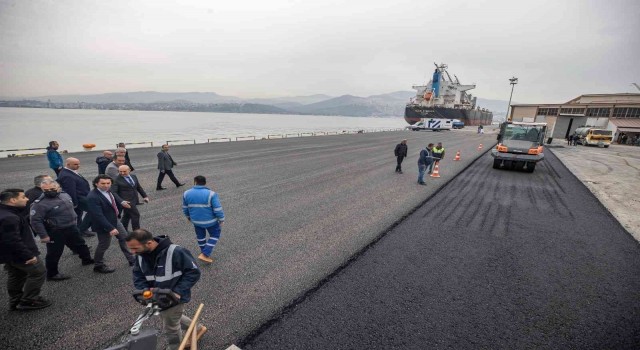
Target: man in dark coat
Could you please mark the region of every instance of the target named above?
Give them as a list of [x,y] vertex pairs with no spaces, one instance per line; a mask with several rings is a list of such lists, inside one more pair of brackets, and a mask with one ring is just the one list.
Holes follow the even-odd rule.
[[107,151],[103,151],[103,155],[96,158],[96,162],[98,165],[98,174],[105,174],[105,171],[107,167],[112,161],[113,154],[111,151],[105,150]]
[[91,217],[93,228],[96,230],[99,242],[96,248],[94,258],[95,262],[94,271],[100,273],[111,273],[116,270],[108,267],[103,260],[104,254],[110,245],[112,236],[117,237],[121,249],[130,266],[133,266],[134,258],[126,246],[125,238],[127,233],[122,224],[118,219],[123,207],[130,208],[129,203],[121,199],[118,195],[111,192],[110,189],[112,180],[109,176],[103,174],[96,177],[93,181],[94,189],[87,195],[88,207],[88,212]]
[[50,306],[51,302],[40,296],[41,288],[45,281],[46,269],[42,261],[38,257],[40,253],[35,242],[30,226],[22,213],[28,200],[22,189],[8,189],[0,192],[0,260],[8,274],[7,287],[9,296],[10,310],[31,310],[44,308]]
[[401,165],[403,161],[403,160],[407,155],[408,150],[407,141],[408,140],[404,139],[397,145],[394,151],[394,153],[397,158],[397,165],[395,171],[396,172],[402,174],[402,170]]
[[53,180],[49,175],[41,174],[43,175],[38,175],[34,177],[34,187],[26,191],[25,194],[26,196],[29,200],[26,207],[29,208],[32,203],[41,196],[43,192],[41,188],[41,185],[43,181],[48,180]]
[[[136,263],[133,269],[133,278],[135,289],[142,290],[154,288],[170,289],[178,300],[177,304],[161,311],[160,316],[163,322],[163,328],[168,344],[167,349],[175,350],[179,348],[182,338],[181,326],[187,328],[192,321],[183,313],[185,306],[191,299],[191,290],[199,279],[201,274],[190,251],[172,243],[167,236],[159,236],[153,237],[152,233],[143,229],[132,231],[126,238],[128,247],[137,255]],[[203,326],[198,324],[197,333],[197,340],[208,330]],[[169,271],[174,271],[170,276]]]
[[87,230],[92,226],[91,225],[91,219],[89,215],[85,215],[83,220],[83,213],[88,211],[86,195],[87,196],[90,190],[89,183],[78,171],[80,167],[80,161],[76,158],[69,157],[66,161],[66,166],[61,170],[57,180],[63,191],[67,193],[72,199],[77,216],[78,229],[84,237],[91,237],[95,234]]
[[125,159],[125,165],[128,165],[130,169],[131,173],[132,172],[135,170],[131,163],[129,155],[125,143],[122,142],[118,144],[118,149],[124,149],[125,151],[124,155]]
[[173,173],[172,170],[173,166],[177,166],[177,163],[173,160],[171,156],[168,152],[169,148],[169,144],[164,144],[161,148],[161,152],[157,153],[159,175],[158,177],[156,190],[163,190],[167,188],[162,187],[162,182],[165,175],[168,175],[173,183],[178,187],[185,185],[185,183],[180,183]]
[[130,173],[130,168],[126,165],[121,165],[119,168],[119,176],[115,179],[111,188],[111,191],[130,203],[131,208],[125,208],[124,211],[121,222],[126,230],[128,227],[129,221],[131,221],[132,230],[140,229],[140,214],[137,208],[138,200],[138,193],[142,196],[145,203],[149,203],[149,199],[146,193],[142,187],[136,175]]

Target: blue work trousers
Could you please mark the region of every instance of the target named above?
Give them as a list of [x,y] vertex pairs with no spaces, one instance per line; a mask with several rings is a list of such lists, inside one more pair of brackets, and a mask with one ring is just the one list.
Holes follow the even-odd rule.
[[[205,228],[203,227],[194,226],[197,238],[198,244],[203,255],[210,257],[220,237],[221,233],[221,228],[218,222],[213,225]],[[207,231],[209,233],[209,237],[207,240]]]

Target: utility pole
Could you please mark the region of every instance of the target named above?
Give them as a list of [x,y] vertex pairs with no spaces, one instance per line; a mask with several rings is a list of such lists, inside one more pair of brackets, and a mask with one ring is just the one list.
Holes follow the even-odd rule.
[[509,79],[509,80],[512,87],[508,105],[507,110],[507,116],[506,114],[507,119],[505,120],[510,121],[513,120],[509,114],[510,104],[511,106],[511,101],[515,85],[518,83],[518,79],[519,78],[513,77]]

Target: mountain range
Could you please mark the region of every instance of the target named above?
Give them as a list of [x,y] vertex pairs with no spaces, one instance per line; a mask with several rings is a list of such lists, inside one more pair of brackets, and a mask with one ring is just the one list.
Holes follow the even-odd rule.
[[[87,95],[60,95],[35,97],[29,99],[57,104],[70,104],[75,103],[111,105],[133,104],[137,105],[144,104],[179,105],[179,109],[193,110],[231,112],[243,112],[250,110],[254,113],[275,113],[354,116],[362,117],[373,116],[403,116],[405,105],[411,97],[415,96],[415,92],[407,91],[400,91],[364,97],[350,95],[332,96],[321,94],[305,96],[293,96],[273,98],[255,98],[245,99],[238,97],[221,95],[214,92],[186,92],[182,93],[168,92],[143,91],[137,92],[110,93]],[[508,101],[483,99],[478,98],[478,106],[494,111],[496,115],[504,115]]]

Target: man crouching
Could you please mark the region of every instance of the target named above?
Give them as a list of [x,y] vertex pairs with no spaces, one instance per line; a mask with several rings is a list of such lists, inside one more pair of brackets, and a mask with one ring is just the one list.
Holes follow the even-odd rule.
[[[200,272],[190,252],[183,248],[172,243],[167,236],[159,236],[153,237],[152,233],[144,229],[137,229],[126,236],[126,243],[131,252],[137,255],[133,270],[134,288],[141,290],[155,288],[172,290],[179,302],[177,305],[161,311],[160,316],[163,322],[163,331],[167,339],[168,349],[173,350],[178,349],[182,339],[181,323],[185,328],[191,323],[191,319],[183,314],[185,304],[191,299],[191,289],[200,278]],[[207,331],[206,327],[199,325],[197,333],[198,340]]]

